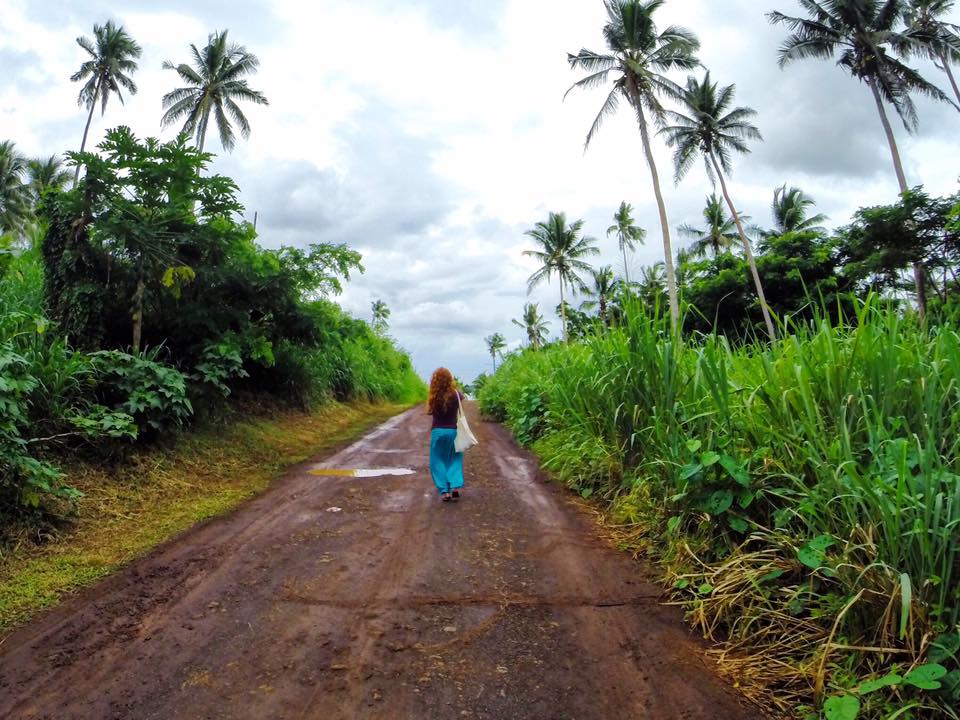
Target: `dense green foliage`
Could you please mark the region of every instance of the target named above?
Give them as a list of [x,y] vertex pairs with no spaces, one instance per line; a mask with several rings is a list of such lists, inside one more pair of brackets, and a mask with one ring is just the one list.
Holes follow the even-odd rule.
[[[890,691],[869,694],[861,682],[909,669],[913,660],[937,661],[950,672],[935,693],[904,686],[899,692],[928,707],[960,702],[960,662],[928,647],[933,637],[953,648],[960,616],[960,386],[960,335],[951,326],[926,330],[894,310],[866,302],[857,306],[846,324],[820,317],[790,326],[787,337],[769,346],[734,346],[718,334],[675,340],[666,318],[649,314],[639,301],[627,301],[622,324],[573,344],[515,354],[480,389],[481,409],[490,417],[508,422],[521,441],[532,445],[548,469],[578,492],[610,502],[625,522],[638,523],[677,579],[677,589],[705,629],[752,653],[767,684],[779,688],[781,698],[808,701],[817,693],[852,695],[879,712],[892,697]],[[817,686],[817,662],[822,659],[827,669],[826,686]],[[855,647],[893,647],[898,654],[859,652]]]
[[[960,235],[956,218],[960,212],[960,194],[941,198],[930,197],[919,188],[907,193],[896,204],[860,209],[850,224],[831,233],[817,224],[823,221],[823,215],[806,216],[813,202],[794,187],[788,193],[779,188],[775,194],[772,228],[755,227],[757,268],[772,315],[780,321],[811,318],[823,306],[835,317],[849,310],[851,294],[878,293],[893,302],[908,305],[919,268],[933,319],[953,317],[958,287],[957,272],[960,268]],[[704,213],[706,224],[703,228],[680,228],[695,240],[690,252],[678,254],[675,263],[682,304],[686,311],[682,326],[687,333],[718,331],[734,342],[754,338],[763,328],[763,319],[747,259],[740,256],[734,223],[715,197],[708,197]],[[645,269],[637,281],[620,287],[643,299],[649,307],[668,302],[661,264]],[[565,308],[572,337],[581,337],[593,328],[599,315],[589,297],[579,310]],[[616,292],[610,300],[612,317],[617,318],[620,298]]]
[[328,400],[417,401],[425,391],[406,354],[363,322],[349,317],[330,299],[354,271],[362,271],[359,254],[344,246],[318,245],[270,250],[259,247],[253,226],[235,219],[241,209],[232,180],[206,172],[210,157],[189,146],[185,135],[170,143],[137,139],[127,128],[109,132],[98,153],[73,153],[72,162],[86,166],[86,175],[75,189],[47,188],[37,214],[45,222],[17,240],[9,236],[0,255],[0,508],[6,517],[43,505],[44,498],[75,499],[76,493],[63,485],[53,460],[64,449],[114,454],[135,442],[153,441],[193,422],[198,415],[217,414],[231,393],[268,394],[303,406]]
[[[791,326],[791,334],[771,345],[734,347],[720,335],[674,340],[667,319],[648,313],[640,302],[628,302],[622,325],[576,343],[513,355],[480,390],[481,409],[490,417],[508,422],[522,442],[532,445],[552,472],[580,493],[612,504],[623,521],[640,524],[653,548],[668,561],[680,593],[708,630],[724,633],[731,643],[748,647],[783,696],[808,699],[814,695],[816,660],[822,656],[828,667],[827,693],[859,692],[864,703],[881,709],[888,696],[866,694],[861,683],[873,676],[909,668],[906,658],[921,658],[932,637],[954,644],[960,611],[960,466],[957,453],[960,434],[960,334],[948,327],[926,330],[894,311],[864,302],[845,325],[822,318]],[[960,702],[960,663],[934,654],[950,672],[940,693],[906,692],[927,706]],[[850,650],[827,652],[827,644],[895,648],[906,655],[874,655]],[[780,662],[791,664],[791,673],[773,669]]]

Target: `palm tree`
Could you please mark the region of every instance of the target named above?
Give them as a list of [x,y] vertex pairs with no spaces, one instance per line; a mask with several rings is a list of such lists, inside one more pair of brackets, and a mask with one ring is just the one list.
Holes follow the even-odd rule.
[[941,19],[952,11],[954,0],[908,0],[903,19],[911,37],[908,44],[898,46],[898,52],[906,59],[915,53],[933,60],[937,67],[946,74],[959,104],[960,102],[960,89],[951,67],[952,63],[960,62],[960,26]]
[[531,348],[538,350],[546,344],[549,322],[541,315],[538,304],[532,303],[527,303],[524,307],[523,315],[521,320],[513,319],[512,323],[525,331]]
[[49,190],[58,190],[64,188],[70,179],[70,174],[64,167],[62,158],[56,155],[52,155],[48,158],[37,158],[27,161],[26,173],[28,186],[33,197],[33,201],[35,205],[41,200],[44,193]]
[[[915,39],[910,31],[901,32],[896,29],[902,14],[904,0],[833,0],[827,3],[809,0],[798,0],[811,17],[807,18],[790,17],[779,12],[768,13],[771,23],[787,25],[791,32],[781,49],[779,63],[781,68],[795,60],[807,58],[831,58],[839,52],[838,64],[869,87],[873,96],[888,143],[901,193],[906,193],[909,189],[895,137],[884,106],[884,100],[894,107],[908,132],[916,131],[919,119],[910,93],[918,93],[934,99],[949,102],[946,95],[917,72],[889,54],[887,47],[902,48],[909,46]],[[915,283],[919,310],[922,317],[926,310],[926,273],[921,263],[914,266]]]
[[588,311],[598,309],[598,316],[602,323],[608,324],[608,309],[614,296],[619,289],[620,281],[616,279],[613,270],[610,266],[605,266],[592,272],[593,287],[587,286],[582,292],[590,299],[581,304],[582,309]]
[[488,351],[492,358],[493,362],[493,372],[496,373],[496,361],[498,356],[502,356],[502,352],[506,347],[506,341],[503,335],[499,333],[496,333],[485,338],[485,342],[487,345]]
[[591,88],[603,86],[613,74],[613,87],[587,135],[586,142],[587,147],[606,118],[617,110],[622,97],[636,113],[644,151],[651,174],[654,192],[658,207],[663,240],[672,322],[675,330],[679,323],[679,308],[669,223],[650,140],[647,113],[658,123],[663,121],[665,110],[659,98],[664,94],[671,96],[679,93],[679,87],[664,74],[674,69],[691,70],[700,65],[695,53],[699,50],[699,42],[694,34],[684,28],[672,26],[659,33],[652,16],[663,6],[665,0],[604,0],[609,19],[604,28],[607,50],[605,54],[583,49],[576,55],[567,55],[572,68],[585,70],[588,74],[571,88]]
[[827,220],[827,216],[819,213],[808,217],[808,210],[815,206],[815,201],[798,188],[794,187],[788,188],[785,184],[775,190],[771,209],[774,220],[774,227],[772,231],[763,234],[771,236],[778,236],[793,232],[807,231],[820,233],[827,232],[821,224]]
[[15,144],[11,141],[2,141],[0,145],[0,235],[8,232],[18,234],[22,232],[30,215],[29,191],[23,181],[26,170],[26,160],[16,149]]
[[660,130],[666,135],[668,145],[674,148],[675,177],[678,183],[700,155],[705,162],[708,176],[714,182],[719,181],[723,195],[735,224],[750,267],[766,326],[771,339],[776,339],[776,330],[770,315],[751,244],[744,230],[742,218],[735,207],[727,187],[724,174],[731,172],[731,151],[748,154],[747,140],[763,140],[758,129],[748,121],[757,114],[749,107],[732,107],[735,95],[735,85],[720,87],[712,81],[708,70],[702,82],[691,76],[680,99],[683,108],[688,114],[669,110],[668,116],[675,124]]
[[664,294],[666,289],[665,274],[665,263],[659,262],[652,265],[641,268],[641,276],[637,286],[637,296],[652,304],[660,301]]
[[[130,76],[138,69],[137,60],[143,51],[122,26],[116,26],[112,20],[103,25],[94,25],[94,38],[80,37],[76,41],[90,57],[70,79],[74,82],[85,82],[78,96],[78,105],[87,107],[89,111],[80,150],[84,152],[95,107],[100,102],[101,114],[105,112],[111,93],[115,93],[122,105],[124,101],[121,88],[125,89],[132,95],[137,93],[137,87]],[[77,164],[74,181],[78,181],[81,167]]]
[[569,286],[576,292],[584,289],[585,285],[579,274],[589,272],[593,269],[582,258],[599,254],[599,250],[594,244],[593,238],[581,236],[584,220],[578,220],[568,225],[565,213],[550,213],[547,222],[538,222],[534,228],[524,233],[538,243],[540,249],[524,251],[523,255],[535,258],[541,263],[541,267],[528,279],[528,293],[544,281],[548,281],[555,273],[559,279],[561,310],[564,340],[568,340],[568,332],[565,299],[565,287]]
[[380,334],[384,334],[388,330],[391,311],[383,300],[378,300],[371,303],[372,317],[372,326],[375,331]]
[[798,0],[811,17],[807,18],[790,17],[779,12],[767,13],[771,23],[787,25],[791,32],[779,52],[779,63],[782,68],[793,61],[810,57],[828,59],[839,53],[838,65],[869,87],[874,98],[887,139],[901,192],[909,190],[895,137],[884,106],[884,100],[893,106],[909,133],[917,128],[918,118],[911,94],[916,92],[941,101],[949,101],[945,93],[889,54],[887,46],[904,47],[911,45],[911,35],[896,30],[903,9],[903,0],[831,0],[825,3],[812,0]]
[[735,223],[727,213],[722,200],[714,193],[706,198],[706,202],[703,212],[705,223],[704,229],[700,229],[688,224],[681,225],[678,229],[681,234],[695,240],[689,251],[696,257],[705,257],[711,254],[715,257],[729,250],[740,242]]
[[235,147],[235,135],[231,120],[239,126],[241,134],[246,140],[250,134],[250,124],[236,101],[248,101],[261,105],[269,105],[268,100],[261,92],[250,88],[245,77],[257,71],[260,61],[243,46],[228,43],[228,30],[211,35],[202,51],[192,44],[193,65],[164,62],[163,68],[175,71],[188,86],[175,89],[163,97],[163,107],[166,111],[162,118],[163,128],[185,120],[182,131],[195,136],[199,150],[203,152],[210,116],[214,116],[223,148],[229,152]]
[[607,229],[607,237],[616,234],[619,248],[623,255],[625,279],[629,286],[629,270],[626,253],[628,249],[633,252],[638,244],[643,245],[646,237],[646,231],[635,224],[632,214],[633,210],[632,206],[623,201],[614,216],[614,224]]

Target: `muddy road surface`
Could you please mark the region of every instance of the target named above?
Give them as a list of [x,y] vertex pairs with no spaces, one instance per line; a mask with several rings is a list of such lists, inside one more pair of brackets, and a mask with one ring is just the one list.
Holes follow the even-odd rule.
[[[644,578],[642,568],[598,538],[594,525],[560,489],[542,481],[534,461],[500,427],[473,422],[482,444],[467,455],[467,491],[458,503],[440,504],[429,478],[427,451],[429,420],[420,409],[394,419],[338,454],[293,468],[268,491],[233,514],[199,526],[13,634],[0,645],[0,719],[148,719],[353,720],[358,718],[440,720],[748,719],[760,716],[721,682],[676,611],[659,605],[660,589]],[[410,469],[413,473],[353,478],[333,471],[382,468]]]

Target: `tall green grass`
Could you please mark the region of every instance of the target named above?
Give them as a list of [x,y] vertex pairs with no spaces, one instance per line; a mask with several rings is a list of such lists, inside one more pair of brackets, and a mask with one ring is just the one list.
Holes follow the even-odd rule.
[[[786,329],[785,339],[771,345],[731,346],[722,336],[676,339],[663,315],[635,304],[627,309],[622,325],[579,343],[510,357],[479,394],[482,411],[506,422],[540,454],[546,467],[581,494],[605,499],[624,522],[641,526],[646,541],[663,560],[697,623],[721,635],[760,664],[783,663],[783,668],[756,671],[758,682],[780,693],[785,704],[810,701],[811,708],[828,693],[856,693],[863,678],[928,654],[952,671],[939,694],[928,690],[916,703],[945,708],[951,687],[960,703],[960,662],[927,650],[937,637],[951,648],[960,616],[960,336],[953,327],[924,328],[896,311],[868,300],[839,325],[825,318]],[[888,707],[890,693],[863,697],[866,710]],[[887,647],[891,652],[837,650],[841,647]]]

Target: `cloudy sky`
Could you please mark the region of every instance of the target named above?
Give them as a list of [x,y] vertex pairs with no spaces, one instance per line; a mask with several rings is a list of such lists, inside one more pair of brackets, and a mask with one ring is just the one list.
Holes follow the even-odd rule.
[[[140,92],[123,106],[114,101],[91,128],[94,143],[109,126],[128,124],[139,134],[171,138],[175,130],[160,131],[160,97],[177,84],[173,73],[161,69],[162,60],[187,61],[189,43],[202,45],[211,31],[229,28],[232,38],[259,56],[263,67],[250,84],[270,97],[269,108],[248,107],[253,137],[216,161],[216,170],[237,179],[249,217],[258,212],[261,243],[272,246],[344,241],[362,251],[367,272],[352,283],[340,301],[356,316],[368,317],[371,300],[384,299],[392,310],[391,332],[412,355],[422,375],[443,363],[468,380],[489,365],[482,338],[499,330],[518,346],[522,333],[511,324],[527,300],[525,281],[535,267],[520,254],[529,244],[522,233],[554,209],[583,220],[604,251],[602,261],[624,270],[613,243],[604,234],[620,201],[632,202],[650,240],[629,262],[632,270],[662,259],[655,205],[637,130],[627,111],[609,122],[586,154],[584,136],[605,95],[600,91],[562,97],[576,77],[566,65],[566,51],[602,47],[602,0],[180,0],[159,3],[142,0],[0,0],[0,139],[13,139],[25,154],[44,155],[78,147],[85,118],[69,78],[85,57],[73,40],[110,17],[123,24],[145,49],[136,78]],[[804,187],[839,226],[860,206],[894,201],[898,188],[870,92],[827,62],[807,62],[779,71],[775,55],[784,30],[767,25],[763,12],[775,8],[798,14],[796,0],[671,0],[661,12],[660,23],[682,23],[700,34],[703,62],[723,84],[737,83],[739,103],[756,107],[765,142],[738,162],[731,189],[741,210],[765,224],[773,188],[785,182]],[[921,102],[921,131],[912,138],[896,125],[909,181],[937,194],[957,191],[960,115],[953,108]],[[668,151],[657,150],[672,226],[698,222],[705,195],[712,191],[701,167],[695,168],[679,187],[672,184]],[[557,306],[556,284],[532,295],[545,309]],[[945,86],[941,73],[924,65],[928,77]],[[221,152],[216,140],[207,149]]]

